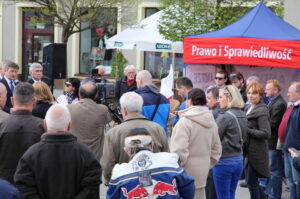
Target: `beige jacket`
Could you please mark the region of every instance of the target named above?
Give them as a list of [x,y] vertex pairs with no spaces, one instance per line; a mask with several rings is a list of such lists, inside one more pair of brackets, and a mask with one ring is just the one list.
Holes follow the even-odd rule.
[[103,151],[103,155],[101,159],[101,165],[103,174],[105,178],[106,183],[108,183],[111,177],[111,173],[113,168],[115,164],[119,163],[120,164],[129,162],[129,157],[124,151],[124,140],[126,136],[130,131],[131,129],[138,128],[145,128],[151,135],[154,145],[153,152],[169,152],[169,147],[167,138],[164,129],[158,124],[147,119],[142,115],[138,113],[131,113],[125,117],[123,123],[109,130],[105,136],[105,139]]
[[202,106],[193,106],[189,108],[179,112],[180,118],[178,122],[175,126],[173,131],[170,143],[170,151],[178,154],[182,165],[186,171],[188,175],[194,176],[195,181],[196,189],[198,189],[206,186],[206,180],[208,175],[209,169],[213,167],[218,161],[221,155],[221,144],[220,139],[218,133],[218,129],[213,116],[211,112],[206,107]]
[[104,137],[104,125],[111,121],[111,117],[107,107],[100,104],[96,104],[93,100],[89,99],[81,99],[79,103],[75,104],[68,105],[69,110],[71,115],[71,133],[76,136],[79,142],[86,145],[90,150],[91,149],[99,162],[102,155]]

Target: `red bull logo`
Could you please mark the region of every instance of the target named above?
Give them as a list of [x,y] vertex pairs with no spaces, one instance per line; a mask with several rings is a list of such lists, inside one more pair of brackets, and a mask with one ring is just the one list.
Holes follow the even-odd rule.
[[142,199],[146,197],[155,196],[164,196],[168,194],[171,195],[178,195],[177,191],[175,190],[176,186],[176,182],[175,178],[172,182],[172,184],[164,183],[166,182],[156,181],[156,182],[153,186],[152,184],[153,189],[152,194],[149,193],[146,188],[145,188],[140,185],[137,186],[129,192],[128,193],[126,188],[121,188],[124,196],[128,199]]
[[177,195],[177,191],[175,190],[176,186],[176,181],[175,179],[172,181],[172,185],[162,182],[159,181],[154,187],[153,191],[153,195],[158,196],[165,196],[166,194],[173,195]]

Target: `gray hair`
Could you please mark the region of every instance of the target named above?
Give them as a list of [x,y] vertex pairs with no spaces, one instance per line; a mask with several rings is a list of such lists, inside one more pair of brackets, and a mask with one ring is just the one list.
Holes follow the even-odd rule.
[[47,127],[47,131],[54,132],[63,131],[67,131],[68,129],[68,127],[71,121],[71,118],[70,113],[68,109],[65,105],[59,104],[53,104],[48,110],[46,114],[45,119]]
[[128,92],[124,94],[123,94],[120,99],[120,104],[122,108],[126,109],[128,113],[139,112],[141,112],[143,105],[143,101],[142,97],[138,94],[134,92]]
[[255,76],[251,76],[249,77],[248,77],[246,81],[253,81],[259,83],[260,83],[260,81],[259,77]]
[[2,66],[2,69],[3,67],[6,72],[9,68],[13,68],[19,70],[19,66],[15,63],[11,61],[7,60],[3,60],[5,61],[2,61],[0,65]]
[[136,72],[136,67],[133,65],[127,65],[124,69],[124,73],[126,76],[126,72],[129,70],[135,70]]
[[142,79],[145,83],[152,83],[152,77],[151,73],[147,70],[143,70],[138,73],[136,78],[138,79]]
[[100,69],[100,68],[104,70],[105,72],[105,67],[103,65],[99,65],[94,68],[99,69]]
[[32,100],[33,100],[35,96],[34,93],[34,88],[30,83],[24,82],[20,82],[15,88],[13,94],[14,101],[16,104],[21,105],[27,106],[32,104]]
[[296,92],[300,92],[300,82],[294,82],[290,85],[295,85],[295,90]]
[[43,68],[43,66],[39,63],[35,62],[30,65],[29,72],[31,72],[36,68]]

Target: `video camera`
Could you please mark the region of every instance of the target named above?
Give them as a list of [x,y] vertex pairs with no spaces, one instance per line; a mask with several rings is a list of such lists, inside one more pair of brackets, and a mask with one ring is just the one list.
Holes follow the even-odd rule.
[[98,75],[98,69],[92,69],[92,77],[95,83],[97,88],[97,92],[96,99],[95,98],[96,103],[106,105],[111,113],[113,114],[114,118],[114,120],[120,124],[122,121],[122,117],[118,108],[117,104],[115,100],[115,87],[114,83],[111,83],[106,79]]

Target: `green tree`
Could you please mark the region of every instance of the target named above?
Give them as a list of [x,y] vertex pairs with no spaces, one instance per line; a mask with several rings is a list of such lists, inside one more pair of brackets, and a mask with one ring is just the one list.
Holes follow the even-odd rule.
[[[254,0],[214,0],[192,0],[188,1],[184,0],[162,0],[162,8],[165,10],[160,19],[160,23],[158,27],[161,34],[167,39],[174,41],[182,41],[183,37],[188,35],[192,35],[204,33],[220,29],[232,23],[237,20],[241,17],[248,11],[254,7],[260,1]],[[270,0],[263,0],[262,2],[266,3],[270,1],[272,4],[271,8],[281,17],[283,17],[283,0],[272,1]]]
[[116,53],[115,51],[113,58],[112,59],[112,70],[111,74],[117,81],[120,77],[124,76],[124,69],[126,65],[128,62],[128,60],[124,57],[123,53],[119,50],[118,49]]
[[[110,20],[113,18],[112,15],[114,12],[110,9],[117,9],[117,5],[125,5],[124,2],[128,5],[134,1],[130,0],[28,0],[14,0],[17,2],[30,2],[35,4],[40,7],[39,9],[42,15],[37,17],[43,18],[43,22],[47,24],[54,24],[58,25],[62,27],[62,39],[65,44],[71,35],[91,28],[96,24],[102,24],[103,22],[116,23],[118,22],[115,20]],[[84,27],[80,26],[81,22],[88,22]],[[41,21],[38,18],[37,21]]]

